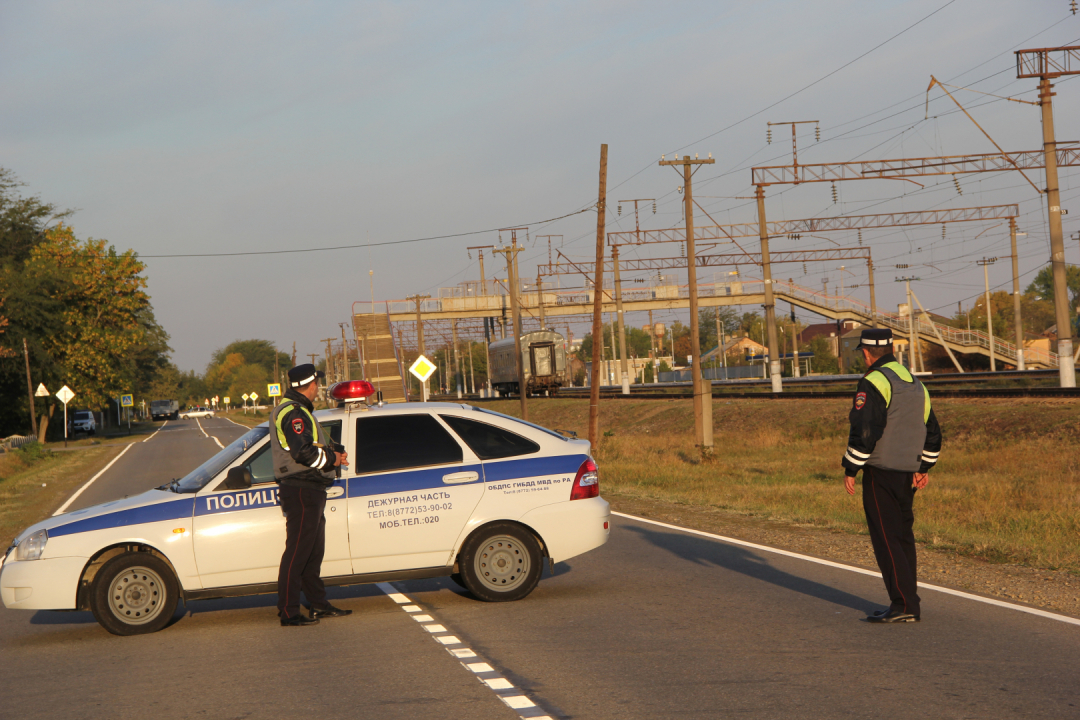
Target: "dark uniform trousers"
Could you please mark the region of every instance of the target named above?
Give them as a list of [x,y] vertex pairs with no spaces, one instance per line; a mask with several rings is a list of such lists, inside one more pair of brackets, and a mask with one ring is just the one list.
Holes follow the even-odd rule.
[[320,575],[325,546],[325,524],[324,511],[326,500],[326,489],[319,486],[303,487],[282,484],[279,488],[279,499],[286,518],[286,546],[279,569],[278,584],[278,611],[282,618],[296,617],[300,611],[300,594],[302,590],[313,609],[323,609],[327,607],[325,587]]
[[864,466],[863,471],[863,503],[875,556],[891,601],[890,609],[920,616],[920,599],[917,593],[917,572],[916,547],[913,532],[913,501],[916,490],[913,486],[913,473]]

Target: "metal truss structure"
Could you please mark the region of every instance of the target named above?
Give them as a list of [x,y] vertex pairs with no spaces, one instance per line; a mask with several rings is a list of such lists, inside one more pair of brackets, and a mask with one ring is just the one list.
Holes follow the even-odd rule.
[[1016,51],[1017,71],[1017,78],[1055,78],[1080,72],[1080,45],[1054,48],[1031,49]]
[[[930,211],[907,212],[774,221],[767,223],[767,232],[771,237],[802,233],[883,228],[916,225],[995,220],[1019,217],[1019,205],[1009,204]],[[641,244],[663,242],[685,242],[685,230],[681,228],[664,229],[608,233],[608,245]],[[728,241],[744,237],[759,237],[759,223],[754,222],[725,225],[701,226],[695,228],[695,238],[704,241],[713,240]]]

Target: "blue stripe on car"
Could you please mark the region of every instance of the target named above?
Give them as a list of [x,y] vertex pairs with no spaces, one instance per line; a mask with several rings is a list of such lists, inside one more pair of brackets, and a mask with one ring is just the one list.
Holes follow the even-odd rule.
[[563,474],[575,475],[580,466],[586,459],[587,455],[563,455],[546,457],[510,459],[498,461],[485,461],[484,466],[484,476],[486,482],[495,482],[513,479]]
[[79,520],[49,529],[48,533],[50,537],[55,537],[98,530],[191,517],[194,509],[195,498],[185,498],[166,502],[122,510],[90,518]]

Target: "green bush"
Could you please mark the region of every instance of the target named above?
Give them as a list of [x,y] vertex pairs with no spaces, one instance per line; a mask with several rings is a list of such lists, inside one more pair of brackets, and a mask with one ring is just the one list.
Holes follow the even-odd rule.
[[20,459],[27,464],[50,458],[54,455],[39,442],[34,441],[19,448],[15,451]]

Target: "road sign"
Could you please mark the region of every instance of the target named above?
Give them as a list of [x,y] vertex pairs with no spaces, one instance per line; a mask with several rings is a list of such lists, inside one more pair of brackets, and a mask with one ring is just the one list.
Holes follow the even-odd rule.
[[47,397],[50,393],[46,388],[43,383],[40,383],[35,392],[35,397]]
[[249,399],[249,395],[246,393],[242,395],[243,400],[246,401]]
[[225,396],[223,399],[224,404],[228,405],[231,401],[231,399],[229,396]]
[[257,393],[253,392],[248,396],[254,401],[257,400],[259,396],[258,395]]
[[409,371],[422,382],[426,382],[431,375],[435,372],[436,366],[424,356],[420,355],[414,363],[410,366]]
[[268,385],[268,397],[281,397],[281,387],[280,383],[272,383]]
[[75,394],[69,387],[65,385],[55,394],[65,405],[73,398]]
[[121,395],[121,407],[133,407],[133,395],[129,394]]

